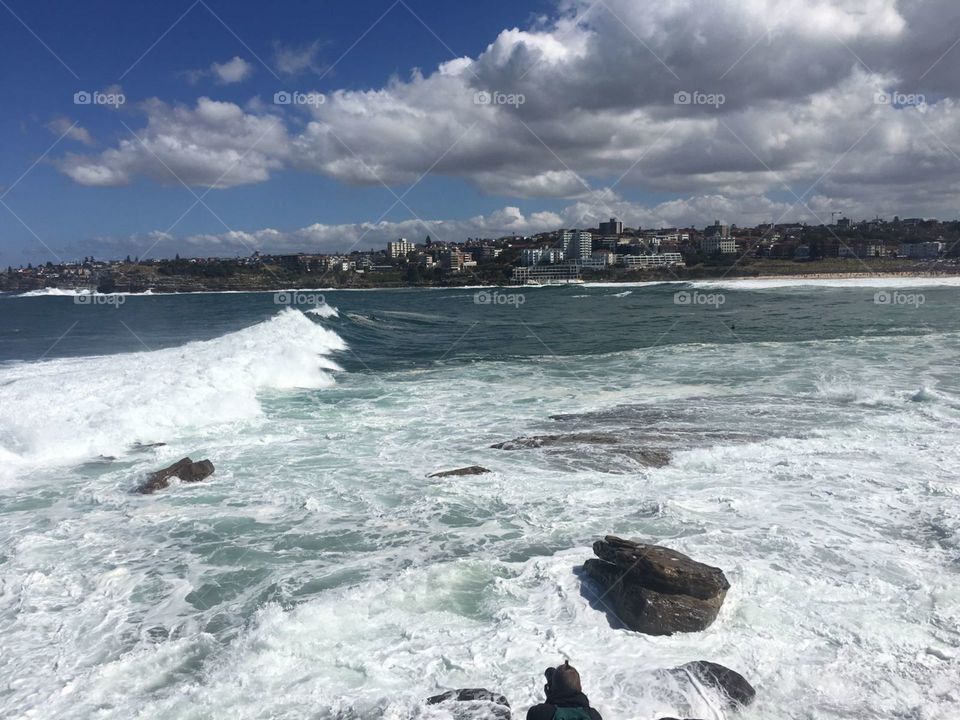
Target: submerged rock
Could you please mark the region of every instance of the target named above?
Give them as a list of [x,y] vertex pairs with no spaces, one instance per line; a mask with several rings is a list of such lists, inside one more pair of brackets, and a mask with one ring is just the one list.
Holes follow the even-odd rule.
[[478,465],[473,465],[471,466],[434,473],[428,476],[430,478],[441,478],[455,476],[464,476],[485,474],[491,472],[490,470]]
[[509,703],[505,696],[493,692],[482,688],[453,690],[427,698],[426,703],[430,705],[444,703],[458,703],[455,707],[451,708],[453,717],[459,720],[510,720],[511,712]]
[[702,684],[720,691],[732,707],[743,707],[752,703],[756,695],[756,691],[744,677],[735,671],[713,662],[701,660],[688,663],[672,670],[671,672],[689,674]]
[[595,542],[593,548],[598,558],[587,560],[583,567],[586,573],[604,588],[604,601],[608,601],[617,617],[631,630],[653,635],[668,635],[678,632],[695,632],[709,627],[715,619],[729,589],[729,584],[721,569],[700,563],[677,551],[665,547],[634,542],[608,535],[604,540]]
[[194,463],[188,456],[170,466],[151,474],[143,484],[137,489],[140,494],[151,494],[160,489],[168,487],[172,478],[177,476],[182,482],[191,483],[201,481],[210,476],[216,470],[210,460],[204,460]]
[[490,447],[496,449],[511,450],[581,444],[593,444],[610,445],[619,443],[620,439],[617,435],[609,433],[564,433],[566,434],[545,435],[521,437],[495,444]]
[[137,442],[133,445],[131,449],[136,452],[144,452],[161,447],[165,447],[166,443],[162,442],[150,443],[145,443],[147,444]]

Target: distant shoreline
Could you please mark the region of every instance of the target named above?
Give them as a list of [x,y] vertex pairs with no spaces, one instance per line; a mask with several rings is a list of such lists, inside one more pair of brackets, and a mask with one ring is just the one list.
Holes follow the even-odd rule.
[[173,290],[117,291],[108,293],[92,292],[85,288],[48,287],[22,291],[10,290],[0,293],[8,297],[75,297],[89,294],[139,297],[185,295],[216,294],[312,293],[399,290],[476,290],[486,288],[506,288],[532,290],[547,287],[591,287],[642,286],[668,284],[682,284],[723,283],[748,285],[755,282],[830,281],[884,280],[888,287],[894,280],[941,280],[956,279],[960,286],[960,270],[953,272],[929,272],[907,271],[875,272],[837,272],[764,274],[751,276],[718,274],[687,278],[665,277],[642,279],[633,278],[585,280],[581,283],[565,285],[514,285],[492,284],[438,285],[393,285],[357,287],[342,287],[330,286],[316,287],[290,286],[235,288],[194,288],[183,290]]

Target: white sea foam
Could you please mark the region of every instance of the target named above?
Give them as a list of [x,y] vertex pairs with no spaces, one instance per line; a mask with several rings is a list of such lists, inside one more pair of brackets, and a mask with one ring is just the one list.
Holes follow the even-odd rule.
[[[542,696],[542,669],[566,656],[581,670],[588,694],[606,718],[649,720],[666,716],[718,718],[691,685],[671,685],[653,671],[697,659],[717,661],[743,673],[759,690],[756,705],[725,720],[870,720],[877,718],[956,719],[960,665],[960,584],[956,583],[960,532],[957,436],[955,334],[802,342],[677,345],[590,356],[573,375],[566,357],[345,375],[334,390],[283,394],[248,391],[288,387],[288,372],[312,389],[330,382],[329,354],[343,343],[302,315],[286,309],[279,317],[243,331],[175,350],[38,364],[41,419],[66,440],[116,405],[125,421],[149,426],[142,440],[156,440],[156,414],[179,417],[182,443],[207,442],[218,473],[208,482],[141,499],[119,491],[148,461],[87,474],[54,468],[37,491],[7,498],[0,530],[3,569],[0,716],[70,719],[315,718],[326,720],[450,720],[444,708],[423,708],[422,698],[447,688],[485,686],[508,695],[517,717]],[[610,532],[663,543],[724,569],[732,586],[716,623],[704,633],[649,638],[613,626],[576,573],[595,538]],[[569,427],[552,414],[606,410],[633,403],[658,411],[659,427],[688,430],[697,441],[661,469],[611,472],[584,447],[570,463],[543,450],[504,452],[489,447],[497,440]],[[192,378],[252,400],[206,434],[210,397],[180,394],[179,380]],[[707,438],[705,430],[739,431],[750,421],[764,431],[749,443]],[[429,472],[477,463],[494,471],[482,476],[427,479]],[[92,379],[113,359],[129,373],[108,383]],[[57,403],[81,422],[68,426],[43,406]],[[126,410],[144,400],[154,413],[146,418]],[[159,372],[160,384],[138,376],[147,366]],[[134,384],[142,398],[114,388]]]
[[333,383],[331,372],[340,369],[329,355],[346,347],[340,337],[292,309],[286,309],[268,321],[219,338],[151,352],[64,359],[19,364],[0,369],[0,447],[8,473],[18,466],[38,466],[120,454],[134,442],[167,441],[200,428],[255,418],[261,409],[258,393],[264,390],[324,387]]
[[911,276],[841,277],[795,278],[787,277],[780,278],[745,278],[722,280],[707,280],[691,281],[689,284],[695,287],[707,289],[756,290],[787,288],[821,287],[838,288],[906,288],[929,287],[960,287],[960,276],[933,277]]
[[324,318],[339,317],[339,313],[338,308],[331,306],[324,302],[320,305],[306,311],[309,314]]

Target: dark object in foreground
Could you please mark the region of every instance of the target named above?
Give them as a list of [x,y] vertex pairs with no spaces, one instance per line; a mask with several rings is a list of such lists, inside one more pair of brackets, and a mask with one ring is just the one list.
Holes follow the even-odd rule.
[[566,660],[563,665],[547,668],[544,674],[547,681],[545,688],[545,702],[532,707],[527,711],[526,720],[551,720],[558,718],[573,720],[603,720],[598,711],[591,707],[588,698],[582,691],[581,680],[578,671]]
[[480,475],[491,472],[491,471],[481,466],[475,465],[444,471],[434,473],[428,476],[430,478],[441,478],[455,476]]
[[729,583],[720,569],[696,561],[681,553],[665,547],[634,542],[607,535],[604,540],[595,542],[593,548],[599,559],[588,559],[584,565],[585,572],[601,585],[618,618],[631,630],[653,635],[668,635],[678,632],[694,632],[704,630],[713,623],[725,598]]
[[671,670],[671,674],[688,673],[703,685],[714,688],[722,693],[732,707],[737,708],[744,707],[752,703],[756,695],[756,691],[744,677],[735,671],[713,662],[701,660],[692,662]]
[[430,705],[450,702],[465,703],[464,707],[452,709],[453,716],[457,718],[483,720],[511,720],[511,712],[509,703],[505,696],[490,691],[482,688],[452,690],[429,698],[425,702]]
[[172,478],[177,477],[183,482],[189,483],[200,482],[214,473],[215,469],[211,461],[205,460],[193,462],[188,456],[172,465],[149,475],[145,483],[138,488],[138,492],[142,494],[151,494],[158,490],[168,487]]

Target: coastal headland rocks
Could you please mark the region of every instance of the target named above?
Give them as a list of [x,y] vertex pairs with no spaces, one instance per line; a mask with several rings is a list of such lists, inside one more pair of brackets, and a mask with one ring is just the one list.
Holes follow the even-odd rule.
[[704,630],[714,622],[730,586],[722,570],[699,562],[677,551],[661,546],[638,543],[609,535],[593,544],[593,549],[597,557],[585,561],[584,571],[603,588],[605,597],[618,619],[631,630],[652,635],[668,635],[678,632],[694,632]]
[[177,477],[181,482],[190,483],[200,482],[215,472],[214,466],[210,460],[193,461],[188,456],[171,465],[149,475],[144,483],[136,491],[142,494],[151,494],[161,489],[168,487],[172,478]]

